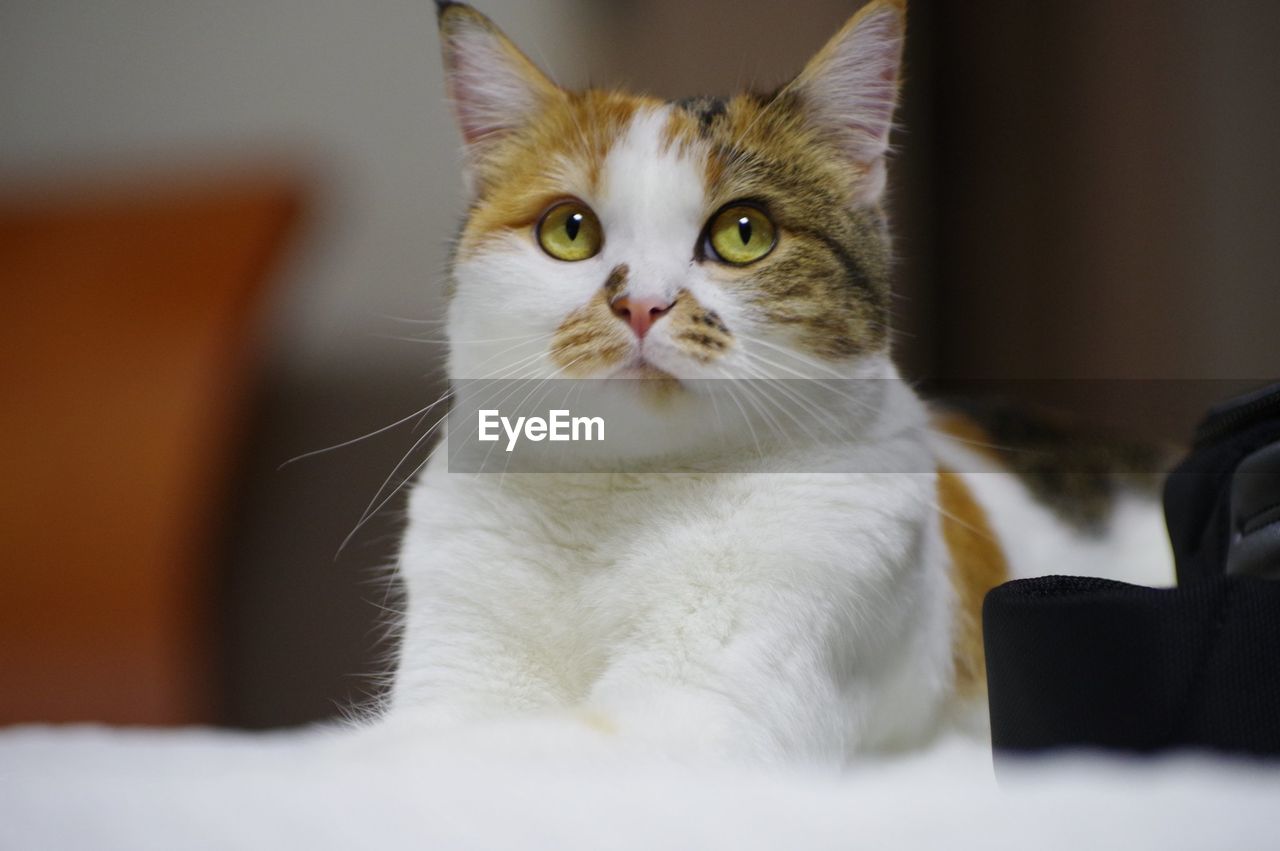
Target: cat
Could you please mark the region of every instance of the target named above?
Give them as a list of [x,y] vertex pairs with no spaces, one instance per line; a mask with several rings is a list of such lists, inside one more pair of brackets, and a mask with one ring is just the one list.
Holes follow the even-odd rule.
[[[413,487],[398,567],[406,592],[402,640],[385,716],[439,728],[487,719],[553,716],[664,753],[765,762],[845,762],[860,754],[920,747],[953,725],[980,730],[985,712],[979,605],[986,590],[1008,578],[1122,562],[1136,581],[1168,582],[1172,572],[1157,503],[1136,492],[1117,492],[1084,529],[982,451],[993,439],[975,419],[932,411],[898,375],[889,350],[891,247],[883,201],[905,26],[905,0],[870,0],[790,82],[773,93],[666,101],[609,90],[565,91],[550,80],[483,15],[461,2],[437,3],[447,85],[463,137],[471,204],[454,249],[450,279],[448,370],[455,387],[480,378],[628,378],[663,389],[664,402],[637,390],[634,408],[653,420],[678,416],[684,458],[733,457],[732,472],[698,467],[508,475],[450,473],[444,451],[435,453]],[[717,421],[692,382],[809,379],[850,427],[826,434],[802,427],[803,406],[754,430]]]

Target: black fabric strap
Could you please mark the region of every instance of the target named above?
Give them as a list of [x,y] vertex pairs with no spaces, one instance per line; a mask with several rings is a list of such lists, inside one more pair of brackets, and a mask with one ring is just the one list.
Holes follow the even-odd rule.
[[1180,588],[1154,589],[1095,578],[1054,576],[1008,582],[990,592],[983,607],[993,746],[1005,753],[1083,746],[1145,752],[1178,747],[1211,748],[1231,752],[1280,756],[1280,583],[1246,576],[1218,576]]
[[1177,588],[1153,589],[1096,578],[1055,576],[1009,582],[992,590],[984,600],[984,633],[993,744],[998,753],[1023,753],[1063,747],[1096,747],[1141,752],[1178,748],[1199,748],[1280,757],[1280,387],[1278,383],[1214,408],[1198,428],[1193,451],[1166,479],[1164,507],[1179,580]]

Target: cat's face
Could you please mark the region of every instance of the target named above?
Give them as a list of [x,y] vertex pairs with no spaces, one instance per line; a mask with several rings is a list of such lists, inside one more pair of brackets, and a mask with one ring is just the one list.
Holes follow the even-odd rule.
[[901,3],[876,0],[848,23],[793,82],[775,94],[693,99],[672,103],[611,91],[566,92],[550,82],[482,16],[463,4],[442,4],[440,16],[449,86],[466,140],[474,199],[455,249],[449,326],[453,378],[652,377],[669,379],[818,377],[855,374],[867,360],[886,356],[889,248],[880,202],[885,180],[883,162],[896,93],[903,20]]

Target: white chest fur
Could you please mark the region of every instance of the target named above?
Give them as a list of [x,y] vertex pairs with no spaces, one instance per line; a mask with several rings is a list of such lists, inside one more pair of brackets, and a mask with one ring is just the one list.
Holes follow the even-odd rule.
[[922,442],[912,431],[872,447],[834,449],[848,463],[851,453],[872,453],[861,469],[917,471],[890,473],[787,473],[772,470],[821,469],[822,459],[767,458],[758,472],[723,474],[458,475],[430,466],[413,494],[400,565],[408,593],[407,620],[390,710],[444,722],[543,711],[587,712],[610,730],[677,751],[706,751],[745,757],[842,759],[855,750],[905,746],[930,734],[951,686],[951,594],[935,511],[934,475],[921,471]]

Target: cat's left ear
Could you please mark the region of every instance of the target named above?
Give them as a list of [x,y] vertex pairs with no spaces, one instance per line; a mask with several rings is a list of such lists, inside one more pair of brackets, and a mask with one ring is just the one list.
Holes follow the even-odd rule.
[[565,97],[564,92],[527,58],[488,18],[463,3],[436,0],[447,86],[472,163],[476,165],[491,145],[522,125],[538,110],[554,100]]
[[855,204],[875,204],[881,199],[886,183],[885,160],[899,88],[899,77],[905,29],[906,0],[872,0],[849,20],[781,93],[792,96],[809,121],[830,138],[863,174],[856,191]]

